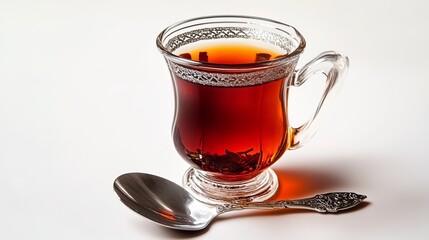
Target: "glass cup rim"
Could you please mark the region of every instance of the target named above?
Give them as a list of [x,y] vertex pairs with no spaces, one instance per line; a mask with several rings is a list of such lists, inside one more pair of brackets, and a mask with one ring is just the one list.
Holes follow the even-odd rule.
[[[247,15],[213,15],[209,16],[203,16],[189,19],[174,23],[163,30],[158,36],[156,40],[156,43],[159,50],[163,55],[174,62],[186,65],[198,66],[214,68],[230,69],[245,68],[251,68],[268,67],[277,66],[296,58],[302,53],[306,45],[306,41],[302,35],[295,27],[278,21],[267,18]],[[198,61],[184,58],[170,52],[163,43],[165,35],[170,31],[188,23],[195,22],[202,20],[207,20],[206,24],[210,23],[210,19],[240,19],[244,21],[241,23],[251,23],[249,22],[245,22],[246,19],[260,21],[266,23],[266,25],[258,24],[260,25],[274,29],[281,30],[280,27],[292,29],[299,40],[299,43],[295,49],[290,53],[277,58],[253,63],[227,64],[211,63]]]

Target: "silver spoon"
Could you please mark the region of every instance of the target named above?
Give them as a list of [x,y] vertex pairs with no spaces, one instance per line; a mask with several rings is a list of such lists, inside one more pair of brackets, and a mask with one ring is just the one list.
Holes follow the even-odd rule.
[[309,198],[294,200],[285,200],[269,202],[249,202],[237,204],[209,205],[203,203],[197,200],[188,192],[180,186],[166,179],[154,175],[142,173],[128,173],[118,177],[114,182],[114,189],[124,204],[141,215],[163,226],[175,229],[192,231],[204,229],[214,218],[220,214],[234,210],[249,209],[266,209],[297,208],[313,210],[320,212],[335,212],[351,208],[362,202],[367,196],[349,192],[337,192],[322,194]]

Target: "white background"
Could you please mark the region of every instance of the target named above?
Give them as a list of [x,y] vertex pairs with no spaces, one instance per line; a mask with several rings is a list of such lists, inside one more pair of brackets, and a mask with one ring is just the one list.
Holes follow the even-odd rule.
[[[145,1],[139,0],[95,1],[89,0],[55,1],[0,0],[0,239],[254,239],[425,239],[429,232],[428,118],[429,114],[428,51],[428,4],[424,1],[244,1],[240,0],[196,1]],[[192,17],[216,14],[240,14],[267,17],[293,25],[306,37],[307,47],[300,60],[300,66],[324,50],[338,50],[349,56],[351,63],[347,80],[320,130],[308,145],[298,150],[287,152],[273,167],[282,181],[280,196],[286,198],[303,197],[326,191],[353,191],[368,195],[368,203],[356,210],[337,215],[329,215],[303,211],[247,212],[225,214],[204,232],[186,233],[165,229],[134,213],[119,201],[112,187],[114,178],[125,172],[146,172],[159,175],[178,183],[188,166],[175,152],[170,133],[174,107],[173,90],[166,64],[155,46],[155,39],[160,31],[172,23]],[[316,83],[310,83],[292,95],[292,121],[296,126],[307,118],[320,90]]]

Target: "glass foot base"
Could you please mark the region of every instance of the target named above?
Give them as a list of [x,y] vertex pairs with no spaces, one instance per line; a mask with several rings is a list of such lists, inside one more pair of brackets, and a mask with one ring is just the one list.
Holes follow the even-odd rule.
[[273,170],[269,169],[266,170],[254,178],[248,180],[228,182],[214,179],[202,172],[193,168],[189,168],[185,173],[183,180],[184,187],[196,198],[204,203],[213,204],[235,203],[244,202],[250,202],[263,201],[268,199],[276,193],[278,186],[278,180],[276,175]]

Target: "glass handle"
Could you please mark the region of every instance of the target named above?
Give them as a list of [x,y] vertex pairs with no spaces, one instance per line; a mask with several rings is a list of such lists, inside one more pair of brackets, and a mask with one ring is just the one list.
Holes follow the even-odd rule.
[[326,76],[326,84],[324,92],[313,116],[304,124],[297,128],[292,128],[292,140],[290,149],[296,149],[302,146],[311,139],[319,128],[326,111],[327,106],[337,91],[342,80],[346,76],[349,64],[349,61],[347,57],[339,53],[332,51],[328,51],[322,53],[304,66],[295,72],[291,85],[298,87],[302,85],[307,80],[316,74],[321,73]]

